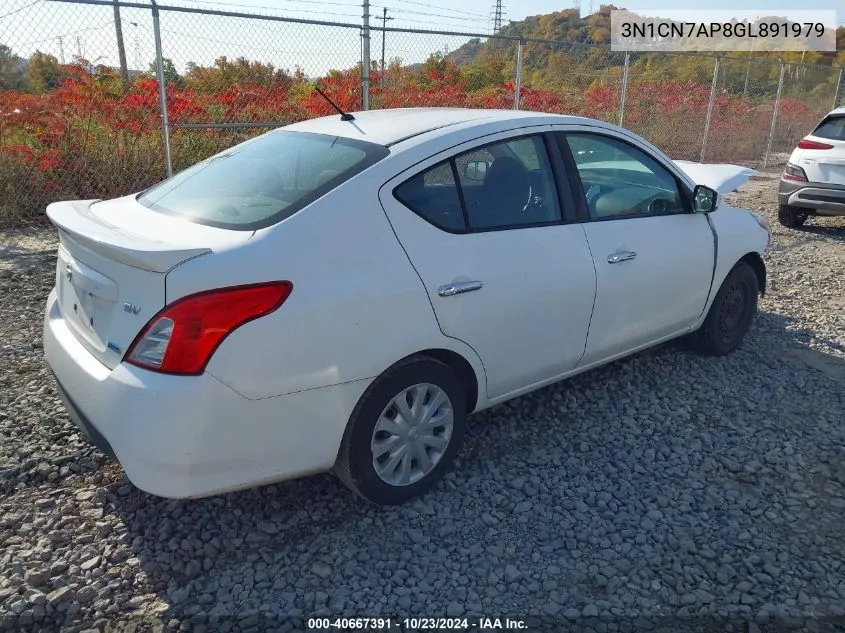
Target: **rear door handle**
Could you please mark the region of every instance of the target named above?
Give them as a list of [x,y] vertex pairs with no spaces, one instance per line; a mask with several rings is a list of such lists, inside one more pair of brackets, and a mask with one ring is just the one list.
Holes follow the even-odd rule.
[[611,264],[615,264],[626,261],[631,260],[637,257],[637,253],[632,251],[622,251],[611,254],[607,258],[607,262]]
[[484,284],[480,281],[471,281],[467,282],[463,282],[446,284],[440,286],[437,290],[438,295],[442,297],[447,297],[465,293],[481,289]]

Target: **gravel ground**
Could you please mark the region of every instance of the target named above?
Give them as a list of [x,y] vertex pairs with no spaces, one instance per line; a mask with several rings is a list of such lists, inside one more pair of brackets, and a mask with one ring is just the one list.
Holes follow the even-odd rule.
[[327,615],[523,617],[533,630],[748,630],[830,630],[845,625],[845,454],[843,426],[845,382],[845,219],[811,219],[804,231],[783,230],[775,220],[776,177],[755,178],[734,196],[734,203],[768,214],[776,234],[769,256],[770,291],[745,345],[728,358],[702,358],[675,342],[473,416],[456,469],[429,495],[404,507],[382,509],[364,504],[329,474],[200,501],[171,501],[145,495],[128,483],[119,467],[87,444],[65,414],[41,357],[41,310],[54,277],[54,233],[44,230],[0,235],[0,630],[304,630],[307,624],[295,618]]

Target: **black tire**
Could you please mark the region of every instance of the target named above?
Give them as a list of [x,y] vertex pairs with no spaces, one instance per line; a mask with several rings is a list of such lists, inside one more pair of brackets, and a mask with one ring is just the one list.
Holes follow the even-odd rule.
[[808,212],[798,208],[782,204],[778,208],[778,219],[781,225],[790,228],[798,228],[804,225],[808,216]]
[[[397,505],[421,495],[431,488],[449,469],[462,441],[467,417],[465,388],[456,372],[444,363],[423,355],[417,355],[404,360],[390,368],[375,381],[362,396],[352,414],[343,438],[334,471],[345,485],[365,499],[379,505]],[[426,383],[434,386],[445,392],[451,404],[452,416],[452,428],[448,443],[431,470],[417,481],[403,485],[394,485],[383,480],[376,471],[371,444],[376,425],[382,414],[395,397],[410,387]]]
[[727,275],[712,304],[704,322],[695,335],[698,348],[705,354],[719,356],[728,354],[740,346],[751,325],[757,311],[759,287],[759,281],[753,268],[745,262],[739,262]]

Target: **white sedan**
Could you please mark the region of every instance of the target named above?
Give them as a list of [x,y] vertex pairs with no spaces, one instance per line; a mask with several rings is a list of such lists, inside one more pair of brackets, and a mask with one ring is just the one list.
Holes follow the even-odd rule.
[[44,353],[72,419],[104,450],[117,458],[136,487],[166,497],[199,497],[330,470],[365,499],[382,504],[400,503],[425,491],[444,474],[459,448],[469,414],[673,338],[690,334],[703,351],[723,355],[739,347],[751,324],[767,279],[762,256],[771,239],[766,221],[752,212],[729,207],[720,196],[750,177],[750,169],[675,162],[632,132],[596,120],[528,112],[449,109],[405,109],[365,112],[300,122],[265,134],[216,155],[139,194],[106,201],[56,202],[46,209],[60,236],[55,287],[48,298],[44,326]]

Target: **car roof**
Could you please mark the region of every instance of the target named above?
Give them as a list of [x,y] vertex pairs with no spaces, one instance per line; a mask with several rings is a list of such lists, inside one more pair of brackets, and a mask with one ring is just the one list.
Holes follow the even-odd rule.
[[579,117],[572,117],[527,111],[456,108],[400,108],[398,109],[372,110],[352,113],[355,118],[350,121],[342,121],[339,114],[304,121],[285,126],[282,130],[318,133],[372,142],[385,146],[390,146],[432,131],[467,123],[488,123],[508,121],[517,123],[552,117],[577,121]]
[[841,107],[835,109],[830,112],[829,112],[827,116],[836,115],[845,115],[845,107]]

